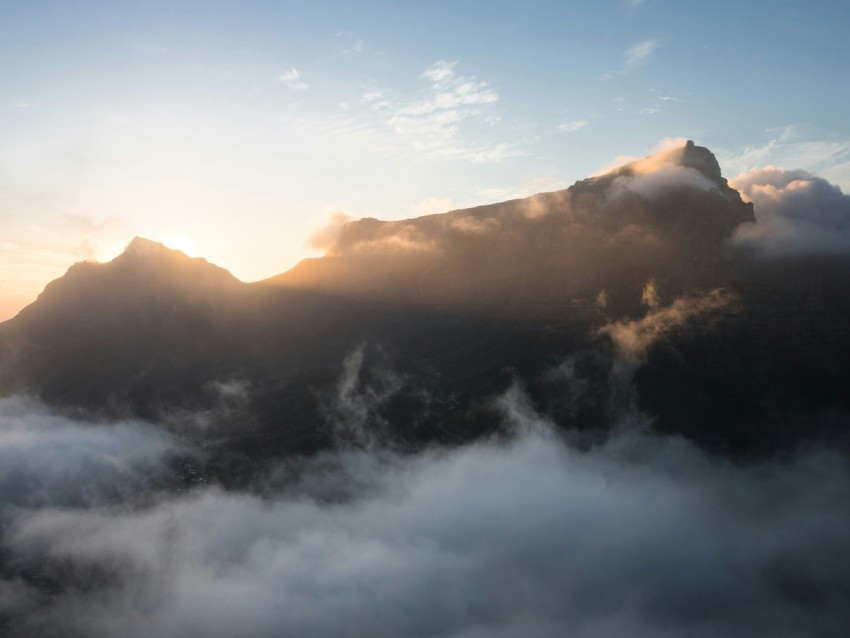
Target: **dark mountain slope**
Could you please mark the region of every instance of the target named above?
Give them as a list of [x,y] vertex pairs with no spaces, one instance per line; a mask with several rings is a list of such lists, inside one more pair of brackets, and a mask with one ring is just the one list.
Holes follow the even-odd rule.
[[518,382],[537,408],[565,429],[596,433],[639,421],[737,456],[774,452],[825,436],[841,445],[848,433],[850,363],[850,263],[844,255],[765,257],[729,241],[737,227],[757,222],[758,212],[727,184],[711,152],[690,143],[554,193],[399,222],[367,219],[345,225],[329,254],[264,282],[245,285],[220,268],[144,240],[134,240],[124,254],[108,264],[76,264],[15,319],[0,325],[0,392],[30,391],[52,404],[96,414],[136,414],[219,443],[221,452],[253,459],[388,436],[400,445],[461,441],[496,430],[501,422],[494,399]]
[[104,403],[124,404],[137,393],[148,392],[146,378],[155,371],[160,394],[179,396],[209,369],[224,365],[236,347],[232,341],[235,327],[244,322],[242,311],[247,287],[225,270],[148,240],[135,238],[123,254],[108,264],[78,263],[71,267],[64,277],[49,284],[37,300],[4,326],[17,337],[17,364],[6,382],[36,390],[47,400],[100,408]]

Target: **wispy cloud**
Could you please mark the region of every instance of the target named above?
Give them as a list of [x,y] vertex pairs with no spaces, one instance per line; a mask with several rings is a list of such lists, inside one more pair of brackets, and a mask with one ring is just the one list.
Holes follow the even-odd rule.
[[579,119],[574,119],[563,122],[556,127],[558,132],[567,133],[574,132],[579,130],[583,128],[589,124],[589,120]]
[[720,163],[726,173],[732,175],[749,171],[769,165],[792,169],[804,169],[822,176],[837,184],[846,190],[850,188],[850,139],[818,139],[806,134],[802,127],[797,125],[788,125],[766,131],[771,137],[762,145],[750,145],[737,148],[718,150],[717,155]]
[[487,82],[458,74],[456,70],[457,62],[441,60],[424,71],[420,77],[429,82],[430,86],[425,96],[417,100],[400,103],[385,103],[388,111],[387,123],[395,133],[414,150],[434,159],[460,159],[480,163],[496,162],[522,153],[514,145],[504,142],[486,145],[466,141],[461,134],[463,126],[478,124],[490,127],[498,122],[498,116],[489,110],[499,99],[499,95]]
[[622,55],[623,61],[621,68],[617,70],[611,70],[599,75],[599,81],[611,81],[618,77],[623,76],[637,69],[646,63],[658,47],[658,41],[653,39],[640,42],[630,48],[625,50]]
[[278,80],[291,89],[300,91],[309,88],[309,86],[301,80],[301,73],[294,67],[279,75]]
[[677,298],[668,306],[662,308],[654,281],[648,281],[642,291],[642,300],[648,311],[642,319],[617,321],[609,323],[599,329],[598,334],[609,336],[627,362],[637,363],[643,360],[651,346],[670,331],[680,327],[693,318],[716,313],[727,310],[733,306],[734,296],[722,289],[716,289],[704,294]]
[[626,0],[626,4],[630,7],[636,7],[645,3],[647,1],[645,0]]
[[626,50],[623,55],[624,65],[626,69],[633,69],[645,63],[658,47],[657,40],[645,40]]
[[359,54],[364,52],[366,48],[366,44],[364,40],[357,37],[353,31],[347,30],[339,30],[334,35],[335,37],[344,41],[343,46],[341,50],[343,54],[347,55],[354,54]]
[[[493,163],[524,154],[525,141],[514,137],[500,139],[501,118],[494,108],[499,101],[499,94],[488,82],[458,72],[458,62],[441,60],[417,74],[421,89],[416,94],[404,93],[390,86],[373,84],[360,87],[359,91],[331,114],[283,114],[278,121],[290,136],[303,140],[312,150],[330,154],[337,158],[342,154],[371,155],[398,161],[433,160],[464,161],[474,163]],[[280,77],[283,83],[301,83],[295,68]]]
[[457,75],[454,69],[457,63],[453,62],[439,61],[423,73],[422,77],[432,82],[432,93],[428,98],[410,105],[398,109],[398,114],[415,115],[420,115],[457,108],[463,106],[476,106],[492,104],[498,101],[499,97],[497,93],[489,87],[488,83]]
[[365,44],[363,40],[357,39],[352,43],[350,47],[343,49],[343,53],[349,54],[353,53],[358,54],[363,52],[365,48]]
[[379,101],[384,97],[384,91],[376,89],[371,89],[363,92],[360,99],[361,103],[371,103]]

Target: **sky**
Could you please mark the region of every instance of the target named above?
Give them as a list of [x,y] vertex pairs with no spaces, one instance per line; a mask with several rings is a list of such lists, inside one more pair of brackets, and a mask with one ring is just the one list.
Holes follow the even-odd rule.
[[693,3],[673,0],[601,0],[582,2],[349,2],[217,1],[77,2],[0,0],[0,320],[10,318],[77,260],[111,260],[135,235],[151,238],[205,257],[248,282],[275,275],[318,253],[307,238],[333,215],[397,219],[514,198],[566,187],[623,157],[648,155],[663,139],[686,137],[715,151],[727,177],[765,165],[810,171],[850,191],[850,124],[847,120],[850,6],[845,0]]

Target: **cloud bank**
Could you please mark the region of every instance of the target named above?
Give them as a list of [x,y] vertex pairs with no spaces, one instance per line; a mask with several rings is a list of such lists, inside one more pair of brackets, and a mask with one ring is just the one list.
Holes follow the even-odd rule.
[[729,184],[754,204],[757,222],[739,227],[734,238],[737,243],[753,247],[770,256],[810,254],[850,254],[850,197],[842,192],[840,188],[805,171],[768,167],[739,175]]
[[[349,451],[315,459],[303,468],[298,489],[263,498],[247,493],[199,490],[144,506],[40,507],[6,522],[2,550],[39,579],[4,571],[0,617],[11,635],[96,636],[489,636],[842,636],[850,619],[850,558],[844,550],[850,541],[850,465],[831,452],[810,452],[791,461],[740,467],[713,458],[682,441],[626,433],[584,453],[567,446],[517,391],[505,397],[503,410],[517,434],[513,439],[409,456]],[[346,499],[316,499],[334,483],[346,485]],[[82,474],[74,483],[81,490],[89,480]]]
[[178,444],[162,430],[147,424],[129,421],[105,425],[86,424],[55,414],[31,399],[14,397],[0,400],[0,503],[2,507],[27,508],[51,506],[74,506],[128,499],[137,494],[155,474],[161,471],[163,461],[180,450]]

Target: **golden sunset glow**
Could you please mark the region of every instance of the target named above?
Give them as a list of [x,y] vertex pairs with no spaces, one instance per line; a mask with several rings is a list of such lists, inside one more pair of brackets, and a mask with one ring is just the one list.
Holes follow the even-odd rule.
[[178,250],[191,257],[195,257],[199,256],[195,242],[186,236],[181,234],[176,234],[168,237],[163,241],[164,245],[170,248]]

